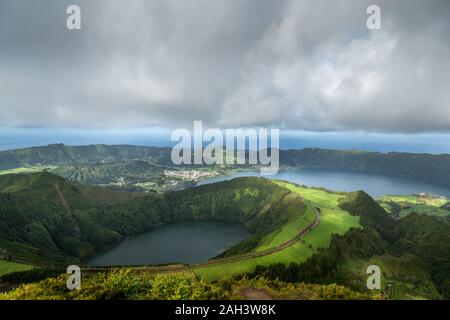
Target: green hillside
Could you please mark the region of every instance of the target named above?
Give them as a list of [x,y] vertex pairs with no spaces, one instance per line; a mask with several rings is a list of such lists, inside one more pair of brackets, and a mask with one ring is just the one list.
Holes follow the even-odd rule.
[[[352,295],[353,290],[362,293],[365,298],[371,297],[365,286],[367,265],[376,264],[382,268],[382,295],[394,299],[431,299],[450,298],[450,223],[439,217],[411,213],[403,217],[387,213],[377,202],[364,192],[337,193],[323,189],[309,188],[282,181],[273,181],[262,178],[241,178],[165,194],[116,192],[103,189],[86,187],[47,172],[24,174],[0,175],[0,250],[3,256],[41,266],[66,266],[70,262],[81,263],[89,256],[122,240],[125,236],[141,233],[171,222],[215,219],[242,223],[252,232],[252,236],[205,263],[193,266],[178,265],[157,267],[125,268],[125,275],[104,269],[89,269],[91,285],[87,290],[70,298],[100,298],[102,291],[109,298],[122,297],[167,297],[158,286],[173,285],[179,290],[188,286],[200,286],[200,293],[185,291],[188,298],[202,298],[206,287],[218,294],[209,298],[232,298],[251,287],[246,281],[274,281],[281,291],[264,288],[275,298],[287,295],[294,298],[303,295],[304,283],[320,284],[318,293],[337,284],[344,287],[328,293],[334,297]],[[3,298],[43,297],[69,297],[70,293],[61,293],[62,277],[31,285],[8,294]],[[9,279],[42,279],[55,272],[42,269],[42,275],[35,272],[13,275]],[[157,279],[157,285],[148,287],[138,278],[132,278],[132,270]],[[170,273],[164,281],[153,274],[160,272]],[[187,280],[180,281],[173,273],[181,271]],[[219,294],[222,284],[226,287],[227,293]],[[130,282],[136,281],[134,289],[127,288]],[[114,278],[115,287],[111,289],[110,277]],[[440,205],[439,200],[428,204]],[[140,293],[133,296],[129,290]]]
[[256,245],[252,248],[246,247],[244,242],[226,252],[221,256],[227,256],[226,253],[239,254],[240,252],[236,249],[243,248],[252,250],[258,252],[281,245],[284,241],[295,238],[299,231],[304,229],[313,220],[313,216],[311,212],[311,206],[318,209],[320,216],[320,224],[310,233],[301,239],[282,249],[260,257],[253,257],[247,258],[237,261],[214,265],[199,266],[194,268],[194,272],[200,277],[210,281],[223,279],[245,273],[253,273],[257,267],[266,267],[275,264],[280,264],[287,266],[292,263],[299,263],[307,261],[319,248],[324,248],[328,247],[334,234],[344,234],[352,228],[360,228],[359,217],[351,215],[337,206],[339,200],[345,196],[338,194],[323,190],[298,186],[293,184],[281,181],[276,181],[277,184],[289,190],[307,200],[310,205],[304,216],[295,217],[290,221],[267,235]]
[[443,197],[426,194],[421,194],[419,195],[413,195],[407,196],[401,195],[383,196],[378,199],[379,204],[389,213],[396,217],[404,217],[413,213],[433,216],[445,218],[450,218],[450,200]]
[[6,175],[0,176],[0,248],[6,251],[14,257],[40,264],[63,264],[82,261],[96,252],[120,241],[126,236],[145,232],[167,223],[194,220],[223,220],[242,223],[255,235],[251,242],[256,247],[259,240],[295,217],[304,214],[305,206],[300,198],[286,189],[268,180],[260,178],[243,178],[162,195],[154,193],[137,193],[115,192],[97,188],[88,188],[47,172],[38,173]]
[[337,283],[358,291],[365,291],[366,268],[373,264],[380,266],[383,277],[382,286],[384,294],[392,299],[450,299],[450,225],[433,216],[412,214],[404,218],[397,220],[387,213],[369,196],[362,191],[349,194],[340,200],[339,206],[354,215],[358,215],[363,229],[353,229],[343,235],[333,235],[329,247],[320,249],[304,262],[294,263],[287,266],[276,264],[269,266],[258,266],[252,276],[261,276],[291,282]]
[[[166,166],[152,163],[146,160],[131,160],[127,161],[92,163],[85,163],[69,165],[63,165],[46,171],[48,171],[72,181],[92,186],[97,186],[117,191],[140,192],[163,192],[179,190],[195,186],[199,180],[220,175],[225,175],[228,171],[224,168],[214,167],[190,167]],[[28,168],[21,168],[13,170],[25,170]],[[4,170],[7,172],[12,170]]]
[[99,145],[77,146],[67,146],[63,144],[54,144],[52,145],[12,150],[0,151],[0,170],[11,169],[23,167],[38,166],[48,166],[52,165],[57,166],[81,163],[106,162],[134,160],[147,160],[153,163],[160,164],[170,164],[170,148],[146,147],[127,145]]
[[[115,197],[107,196],[103,198],[98,197],[95,201],[91,199],[89,189],[69,182],[62,178],[45,172],[43,173],[5,175],[0,177],[0,218],[3,222],[0,226],[0,247],[8,252],[16,258],[32,261],[41,264],[50,261],[56,264],[60,263],[75,262],[104,246],[121,240],[121,235],[100,225],[87,214],[88,210],[110,202],[113,198],[116,203],[121,197]],[[132,194],[122,197],[123,201],[129,201],[138,196]],[[103,190],[94,193],[100,193],[104,194]]]
[[29,265],[9,261],[1,260],[0,258],[0,276],[11,273],[24,271],[31,270],[33,267]]
[[104,163],[94,163],[69,165],[61,166],[53,170],[52,173],[62,176],[72,181],[76,181],[88,185],[105,184],[117,182],[121,178],[128,180],[133,179],[137,180],[146,179],[150,180],[159,177],[167,167],[161,166],[155,166],[148,161],[138,160],[133,161],[127,161]]

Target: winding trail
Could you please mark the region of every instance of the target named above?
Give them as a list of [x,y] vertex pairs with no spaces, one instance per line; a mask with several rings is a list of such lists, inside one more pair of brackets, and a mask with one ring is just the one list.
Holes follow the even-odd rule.
[[293,238],[277,247],[271,248],[258,252],[252,252],[240,255],[237,255],[225,258],[211,260],[207,262],[191,266],[195,268],[208,267],[215,265],[232,262],[250,259],[266,256],[285,249],[294,244],[300,240],[308,234],[320,224],[320,214],[316,208],[309,202],[303,198],[301,199],[306,203],[308,207],[315,215],[315,220],[298,234]]
[[[320,223],[320,213],[316,207],[312,205],[309,201],[300,196],[301,198],[315,215],[315,219],[312,223],[302,230],[293,238],[277,247],[271,248],[258,252],[254,252],[223,258],[211,260],[203,263],[190,265],[178,264],[180,265],[156,266],[128,267],[126,268],[138,272],[158,273],[185,272],[191,272],[195,268],[205,268],[217,265],[223,264],[266,256],[283,250],[293,245],[303,238],[316,228]],[[99,272],[117,269],[117,267],[98,267],[94,268],[82,268],[83,272]]]

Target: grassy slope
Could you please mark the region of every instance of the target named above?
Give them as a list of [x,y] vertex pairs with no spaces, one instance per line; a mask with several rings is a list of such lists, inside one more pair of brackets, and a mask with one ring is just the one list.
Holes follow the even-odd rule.
[[262,244],[257,247],[255,251],[263,251],[268,249],[277,247],[288,241],[293,238],[298,234],[299,230],[303,230],[310,224],[314,221],[315,217],[313,212],[308,207],[306,213],[298,216],[290,222],[286,224],[280,229],[275,231],[267,236],[262,240]]
[[[331,240],[332,234],[343,234],[352,227],[360,227],[359,222],[359,217],[353,216],[338,207],[338,200],[344,196],[321,190],[304,188],[291,184],[283,182],[276,182],[279,184],[300,195],[321,210],[321,222],[316,229],[304,238],[304,242],[299,242],[281,251],[266,256],[229,263],[222,264],[209,267],[198,267],[194,269],[195,273],[206,280],[212,280],[223,279],[239,273],[252,272],[257,265],[261,265],[265,266],[276,263],[283,263],[288,264],[292,262],[300,263],[304,261],[312,255],[318,247],[327,247]],[[295,227],[304,228],[303,217],[299,217],[283,227],[272,239],[269,243],[256,249],[256,251],[273,246],[284,242],[283,239],[291,239],[303,229],[295,229]],[[311,213],[308,213],[307,220],[311,219]]]
[[[443,206],[450,202],[449,200],[444,198],[431,197],[427,197],[412,195],[404,196],[406,195],[387,195],[389,196],[384,196],[378,199],[379,203],[387,212],[396,214],[400,217],[404,217],[412,213],[422,214],[441,217],[445,217],[450,215],[450,210],[444,209]],[[396,211],[401,210],[398,212]]]
[[316,249],[320,247],[328,247],[330,243],[332,234],[343,234],[352,227],[356,228],[360,227],[359,221],[359,217],[350,215],[349,213],[339,208],[339,200],[343,198],[343,195],[333,193],[322,190],[305,188],[290,184],[281,183],[286,187],[292,191],[298,193],[313,204],[315,206],[319,208],[321,213],[321,221],[318,227],[304,238],[306,243]]
[[48,167],[38,166],[31,166],[29,167],[20,167],[13,169],[0,170],[0,175],[10,174],[27,173],[42,172],[42,171],[56,168],[53,166]]
[[19,263],[1,260],[0,261],[0,276],[14,272],[26,271],[29,270],[33,269],[33,266]]

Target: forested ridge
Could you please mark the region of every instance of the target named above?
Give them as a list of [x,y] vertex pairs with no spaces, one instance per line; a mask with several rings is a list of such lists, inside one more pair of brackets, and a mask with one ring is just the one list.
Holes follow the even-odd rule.
[[0,151],[0,169],[9,169],[26,166],[43,165],[41,166],[52,165],[57,166],[71,164],[120,161],[135,160],[146,160],[158,164],[170,164],[170,148],[165,148],[129,145],[97,145],[75,146],[69,146],[62,144],[52,144],[52,145],[11,150]]
[[336,283],[360,291],[366,291],[364,278],[366,266],[373,264],[380,265],[383,273],[385,293],[391,298],[413,298],[417,296],[433,299],[445,298],[450,300],[450,224],[432,216],[413,214],[399,220],[393,218],[367,194],[362,191],[348,194],[340,206],[351,214],[359,215],[364,229],[352,229],[344,235],[334,235],[329,248],[322,248],[303,264],[294,263],[288,266],[277,264],[265,267],[259,266],[251,276],[279,279],[287,282]]
[[194,220],[223,220],[242,223],[254,234],[266,234],[290,219],[295,210],[303,210],[302,202],[298,196],[270,181],[262,178],[243,178],[166,194],[114,192],[103,189],[86,187],[66,180],[49,172],[27,174],[5,175],[0,177],[0,247],[14,257],[40,264],[59,264],[82,261],[100,250],[117,243],[126,236],[142,233],[167,223]]
[[[393,152],[388,153],[370,152],[355,150],[331,150],[315,148],[306,148],[298,150],[280,150],[280,165],[286,167],[344,171],[379,174],[406,178],[444,187],[450,187],[450,154],[437,155],[433,154],[424,154]],[[163,147],[154,147],[127,145],[105,145],[67,146],[63,144],[51,144],[53,145],[12,150],[0,151],[0,170],[31,166],[60,166],[82,164],[125,162],[135,160],[142,160],[155,165],[162,165],[171,166],[171,148]],[[114,170],[114,165],[110,168],[89,167],[91,173],[84,176],[80,174],[80,179],[95,179],[95,170]],[[123,165],[116,166],[118,170],[124,170]],[[59,173],[63,175],[67,168]],[[72,177],[77,180],[77,176]]]

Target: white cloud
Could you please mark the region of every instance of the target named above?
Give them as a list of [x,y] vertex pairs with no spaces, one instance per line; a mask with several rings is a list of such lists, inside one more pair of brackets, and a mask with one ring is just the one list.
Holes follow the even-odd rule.
[[[382,30],[371,32],[366,28],[366,8],[372,1],[346,0],[332,3],[324,0],[251,0],[235,1],[213,0],[165,0],[120,2],[79,0],[84,19],[82,31],[70,33],[64,27],[66,1],[19,2],[9,0],[1,2],[0,19],[0,126],[92,127],[190,126],[193,120],[202,120],[210,126],[271,126],[312,131],[355,130],[386,132],[416,132],[450,130],[450,43],[445,40],[450,32],[450,4],[447,0],[421,1],[417,0],[379,1],[382,11]],[[35,15],[35,6],[39,7],[44,16]]]

